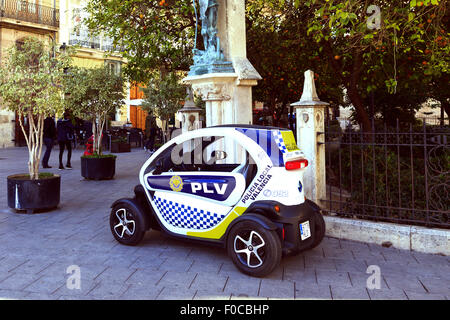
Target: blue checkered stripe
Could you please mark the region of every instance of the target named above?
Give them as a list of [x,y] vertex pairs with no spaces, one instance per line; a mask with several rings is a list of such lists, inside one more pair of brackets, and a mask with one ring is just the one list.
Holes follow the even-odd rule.
[[284,140],[280,131],[279,130],[277,131],[273,131],[273,135],[276,143],[279,148],[280,149],[282,153],[287,153],[288,151],[286,146],[284,142]]
[[180,228],[202,230],[209,229],[220,223],[225,217],[225,215],[210,212],[188,206],[154,196],[154,202],[162,215],[165,221],[173,226]]

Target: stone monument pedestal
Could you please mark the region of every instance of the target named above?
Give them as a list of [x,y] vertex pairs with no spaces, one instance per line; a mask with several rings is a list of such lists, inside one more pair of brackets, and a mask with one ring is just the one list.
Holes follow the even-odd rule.
[[195,92],[200,95],[202,99],[206,102],[206,127],[224,124],[252,124],[252,95],[251,91],[253,86],[257,85],[257,80],[239,80],[238,73],[212,73],[196,76],[190,76],[182,80],[186,83],[190,84]]
[[[191,85],[195,93],[200,95],[206,103],[206,127],[224,124],[252,124],[252,87],[262,78],[246,57],[245,5],[245,0],[216,0],[214,6],[217,10],[217,21],[215,37],[217,36],[216,58],[220,56],[223,60],[223,64],[215,67],[215,60],[211,58],[209,69],[199,62],[214,56],[207,49],[205,58],[194,56],[194,63],[188,77],[182,79],[184,83]],[[201,52],[195,49],[194,53]]]

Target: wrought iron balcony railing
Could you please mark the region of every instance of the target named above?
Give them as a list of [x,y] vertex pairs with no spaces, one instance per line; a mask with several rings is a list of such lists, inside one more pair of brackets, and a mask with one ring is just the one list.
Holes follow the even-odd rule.
[[24,1],[20,0],[0,0],[0,17],[10,18],[22,21],[45,25],[55,27],[59,27],[59,22],[60,18],[59,14],[59,10],[54,8]]
[[96,36],[91,36],[87,30],[83,30],[79,33],[71,33],[69,36],[69,45],[75,45],[87,48],[98,49],[103,51],[114,52],[122,52],[126,49],[122,46],[114,45],[110,39]]
[[69,40],[69,45],[76,45],[87,48],[96,49],[100,49],[100,44],[99,40],[87,37],[75,37],[71,36],[71,37]]
[[125,51],[125,47],[121,46],[115,46],[111,44],[102,44],[101,49],[101,50],[105,51],[114,52],[121,52]]

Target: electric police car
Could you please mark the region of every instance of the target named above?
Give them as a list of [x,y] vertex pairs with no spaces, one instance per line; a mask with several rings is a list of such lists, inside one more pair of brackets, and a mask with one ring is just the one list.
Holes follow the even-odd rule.
[[140,185],[135,187],[134,199],[120,199],[113,203],[110,218],[110,228],[116,240],[125,245],[137,245],[142,239],[147,230],[156,229],[178,238],[203,241],[223,246],[238,269],[247,274],[260,277],[269,274],[278,265],[283,254],[293,254],[317,246],[323,238],[325,231],[325,224],[318,206],[304,197],[302,177],[308,162],[297,146],[292,131],[279,128],[248,125],[227,125],[195,130],[178,136],[165,144],[146,161],[140,172]]

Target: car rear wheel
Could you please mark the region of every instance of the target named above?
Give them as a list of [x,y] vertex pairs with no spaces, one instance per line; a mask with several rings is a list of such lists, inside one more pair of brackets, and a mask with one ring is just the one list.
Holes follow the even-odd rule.
[[141,212],[132,206],[126,203],[119,203],[112,208],[110,215],[110,228],[112,233],[114,237],[119,243],[132,246],[137,245],[141,241],[145,234],[144,220]]
[[257,277],[262,277],[272,272],[278,265],[281,259],[281,242],[276,232],[272,230],[268,230],[258,223],[253,221],[243,221],[236,224],[231,230],[227,240],[227,248],[229,256],[240,271],[246,274]]

